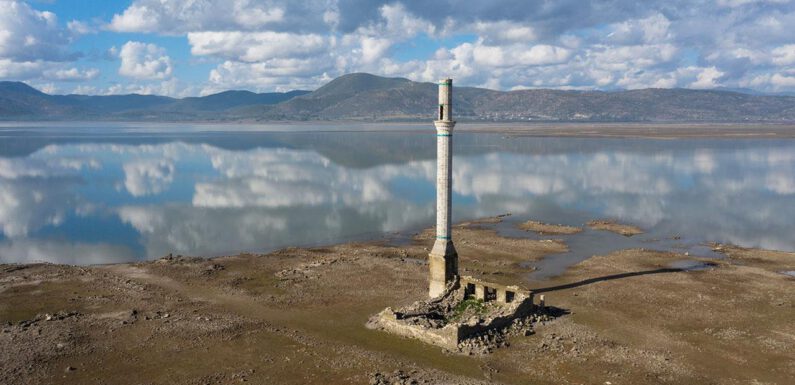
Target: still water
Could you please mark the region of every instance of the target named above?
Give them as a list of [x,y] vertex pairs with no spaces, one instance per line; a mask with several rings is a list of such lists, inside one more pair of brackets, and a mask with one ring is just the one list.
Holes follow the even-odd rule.
[[[106,263],[156,258],[169,253],[208,256],[247,251],[261,252],[289,246],[326,244],[351,240],[406,236],[434,222],[435,136],[431,126],[270,126],[266,127],[141,125],[5,125],[0,126],[0,262],[19,263],[38,261],[81,264]],[[517,137],[500,134],[457,132],[454,141],[454,221],[512,212],[511,221],[531,219],[579,226],[594,218],[611,218],[637,225],[648,231],[631,242],[650,243],[682,236],[664,247],[696,248],[708,241],[791,251],[795,250],[795,140],[745,139],[676,140]],[[588,255],[623,246],[627,238],[588,231],[570,239],[575,253]],[[501,227],[506,235],[521,235],[510,221]]]

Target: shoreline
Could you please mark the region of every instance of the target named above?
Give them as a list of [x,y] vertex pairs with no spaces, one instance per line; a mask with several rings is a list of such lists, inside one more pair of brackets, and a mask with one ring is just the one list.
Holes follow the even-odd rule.
[[[617,138],[682,139],[736,139],[795,138],[795,122],[624,122],[508,122],[462,121],[456,128],[456,132],[502,134],[512,136],[551,137]],[[389,121],[377,122],[355,121],[284,121],[262,122],[211,122],[207,121],[187,122],[109,121],[0,121],[0,128],[39,127],[43,126],[58,127],[77,125],[102,126],[114,125],[120,128],[133,129],[137,126],[142,128],[167,127],[173,129],[163,133],[198,133],[219,132],[215,130],[188,130],[188,127],[210,128],[215,127],[228,127],[234,129],[220,132],[235,132],[234,128],[249,128],[241,131],[256,132],[258,128],[285,128],[273,130],[262,130],[262,132],[408,132],[419,132],[424,128],[432,129],[432,125],[425,122],[411,122]],[[307,130],[300,127],[317,127],[322,129]],[[398,129],[376,128],[390,125]],[[183,126],[186,130],[177,130]]]
[[363,383],[404,378],[432,383],[482,384],[486,383],[533,384],[610,382],[643,384],[736,383],[760,382],[783,384],[795,374],[795,355],[790,348],[795,341],[795,278],[779,272],[795,270],[795,254],[715,245],[726,257],[722,259],[705,259],[678,253],[631,249],[595,256],[568,268],[563,275],[530,284],[522,279],[528,272],[520,262],[540,260],[567,249],[566,243],[553,236],[536,239],[507,238],[485,225],[502,219],[490,218],[456,224],[454,228],[462,273],[498,282],[517,283],[546,296],[548,303],[569,313],[537,328],[535,335],[511,338],[509,346],[488,355],[473,357],[451,355],[436,347],[364,328],[367,318],[388,306],[404,306],[426,295],[427,265],[424,259],[432,240],[432,229],[423,230],[404,246],[392,246],[379,242],[358,242],[307,248],[291,247],[264,254],[243,254],[213,258],[173,257],[144,262],[86,266],[40,264],[0,266],[0,361],[4,362],[0,374],[14,384],[127,383],[133,372],[141,381],[155,383],[236,383],[244,380],[256,383]]

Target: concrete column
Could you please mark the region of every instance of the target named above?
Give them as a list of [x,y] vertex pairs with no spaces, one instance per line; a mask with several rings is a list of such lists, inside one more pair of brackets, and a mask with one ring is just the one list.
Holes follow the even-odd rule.
[[458,278],[458,262],[457,253],[453,245],[451,234],[452,151],[452,134],[455,123],[452,119],[452,79],[445,79],[439,82],[439,112],[437,116],[440,119],[435,121],[437,144],[437,170],[436,231],[436,240],[429,256],[430,268],[430,275],[429,296],[433,298],[442,294],[447,284]]

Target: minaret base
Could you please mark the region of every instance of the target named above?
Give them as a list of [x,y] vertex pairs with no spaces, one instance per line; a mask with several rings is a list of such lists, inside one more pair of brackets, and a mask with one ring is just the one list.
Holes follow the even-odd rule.
[[443,294],[447,286],[458,278],[458,256],[452,241],[450,240],[437,239],[429,256],[429,268],[430,272],[429,297],[434,298]]

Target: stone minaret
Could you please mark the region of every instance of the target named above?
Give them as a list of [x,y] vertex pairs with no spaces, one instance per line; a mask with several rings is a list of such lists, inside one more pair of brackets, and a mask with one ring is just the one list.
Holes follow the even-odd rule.
[[456,122],[452,120],[452,79],[444,79],[439,82],[439,95],[438,120],[434,121],[437,132],[437,165],[436,240],[429,256],[430,276],[429,295],[433,298],[442,294],[447,284],[457,279],[458,275],[458,257],[451,238],[451,198],[452,176],[452,133]]

